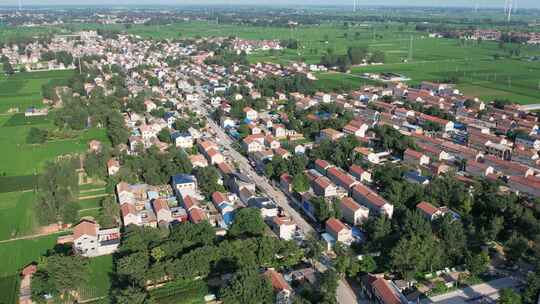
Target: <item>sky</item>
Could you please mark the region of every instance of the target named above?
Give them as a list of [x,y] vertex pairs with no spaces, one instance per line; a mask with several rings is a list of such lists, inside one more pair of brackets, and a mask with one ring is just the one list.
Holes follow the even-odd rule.
[[[84,1],[78,0],[21,0],[24,5],[75,5],[83,3],[86,5],[109,5],[113,6],[126,5],[207,5],[217,4],[255,5],[334,5],[338,6],[347,5],[352,5],[353,0],[274,0],[270,1],[260,0],[88,0]],[[474,6],[478,1],[479,7],[503,7],[505,0],[358,0],[361,5],[395,5],[402,6],[406,5],[423,6],[466,6],[464,7]],[[513,0],[517,4],[518,8],[540,8],[540,0]],[[0,6],[14,6],[18,4],[18,0],[0,0]]]

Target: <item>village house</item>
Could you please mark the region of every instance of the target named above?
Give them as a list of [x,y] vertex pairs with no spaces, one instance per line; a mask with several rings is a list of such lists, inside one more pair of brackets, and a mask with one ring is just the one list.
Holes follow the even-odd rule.
[[410,303],[393,282],[387,280],[381,275],[365,274],[367,275],[362,276],[361,279],[362,294],[368,298],[369,303],[386,304],[408,304]]
[[229,227],[233,222],[236,208],[235,208],[233,203],[230,200],[224,193],[218,192],[213,192],[212,195],[212,202],[217,210],[219,211],[223,219],[224,225],[225,227]]
[[291,298],[293,293],[293,289],[291,287],[284,278],[282,274],[271,268],[269,268],[264,274],[271,284],[274,292],[276,294],[276,298],[275,303],[282,304],[288,304],[291,302]]
[[428,202],[423,201],[416,205],[416,209],[420,211],[420,212],[424,217],[430,221],[432,221],[439,217],[443,215],[443,212],[438,208],[434,206]]
[[361,166],[354,164],[349,167],[349,173],[361,182],[364,183],[369,183],[372,181],[371,178],[371,174],[368,170],[364,170]]
[[193,168],[203,168],[208,166],[208,163],[205,157],[201,154],[196,154],[194,155],[190,155],[189,158]]
[[243,110],[245,117],[246,120],[249,121],[256,121],[258,117],[258,112],[253,109],[249,107],[245,107]]
[[276,216],[272,218],[271,223],[273,230],[278,236],[280,238],[284,240],[292,240],[295,234],[297,226],[293,219],[289,217]]
[[285,192],[287,193],[291,193],[293,190],[293,185],[292,187],[293,182],[293,178],[287,173],[283,173],[280,177],[280,189]]
[[391,219],[394,209],[393,205],[392,205],[381,197],[376,192],[361,184],[359,184],[354,187],[352,192],[352,196],[356,201],[362,205],[366,206],[369,210],[375,212],[373,213],[384,215]]
[[193,138],[189,132],[175,132],[171,134],[171,138],[176,147],[183,148],[185,149],[193,147]]
[[350,224],[354,226],[360,225],[362,223],[368,218],[369,214],[369,209],[359,204],[350,197],[345,197],[340,200],[339,207],[344,219]]
[[206,211],[202,208],[201,207],[200,203],[193,197],[188,195],[182,198],[184,207],[188,214],[189,218],[189,219],[192,223],[197,224],[203,221],[208,220],[208,215]]
[[415,166],[425,166],[429,164],[430,160],[430,158],[422,153],[409,148],[404,151],[404,157],[403,159],[405,163]]
[[337,186],[330,181],[327,177],[322,176],[312,180],[311,185],[313,189],[313,191],[316,195],[324,197],[332,197],[337,196]]
[[343,133],[333,129],[329,128],[328,128],[320,131],[319,141],[325,140],[336,141],[344,136],[344,134]]
[[245,138],[242,140],[243,147],[247,153],[252,153],[260,151],[262,151],[265,149],[264,140],[264,136],[260,135],[250,135]]
[[332,168],[327,169],[327,176],[337,185],[345,189],[349,192],[351,191],[353,187],[360,183],[352,176],[340,168],[334,167],[330,167]]
[[120,165],[119,161],[113,158],[107,161],[107,171],[109,176],[112,176],[116,174],[120,169]]
[[74,252],[85,257],[93,257],[111,254],[116,251],[120,243],[120,228],[101,229],[99,224],[92,220],[83,219],[80,223],[75,226],[71,235],[63,236],[58,238],[57,243],[60,244],[72,243]]
[[325,228],[326,226],[326,231],[336,242],[340,242],[345,244],[349,244],[353,241],[352,234],[352,230],[344,224],[338,219],[332,217],[326,221]]
[[197,181],[195,176],[187,174],[179,174],[171,177],[171,183],[173,188],[176,192],[179,197],[183,197],[189,195],[194,195],[197,190]]

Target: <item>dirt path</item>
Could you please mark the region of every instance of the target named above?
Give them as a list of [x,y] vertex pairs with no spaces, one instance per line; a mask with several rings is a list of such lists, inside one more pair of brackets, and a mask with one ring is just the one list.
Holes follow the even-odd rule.
[[107,197],[111,195],[109,194],[99,194],[95,195],[85,196],[79,197],[79,200],[84,200],[96,198]]
[[11,241],[26,240],[33,239],[42,237],[57,234],[59,234],[63,232],[69,231],[69,229],[65,229],[65,230],[56,231],[56,232],[43,233],[35,234],[24,236],[8,239],[4,240],[0,240],[0,244],[4,243],[13,242]]

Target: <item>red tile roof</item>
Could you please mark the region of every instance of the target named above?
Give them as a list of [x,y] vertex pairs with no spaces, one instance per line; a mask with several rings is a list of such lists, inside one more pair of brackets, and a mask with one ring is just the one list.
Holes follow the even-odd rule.
[[354,212],[362,208],[361,205],[356,202],[353,198],[349,197],[344,197],[341,201],[342,206]]
[[378,294],[383,303],[384,304],[401,304],[401,302],[396,290],[394,290],[384,278],[379,278],[373,282],[372,285],[373,290]]
[[227,200],[224,194],[220,192],[215,192],[213,193],[212,194],[212,201],[214,204],[218,204],[218,205]]
[[189,211],[190,209],[194,207],[198,207],[198,201],[194,198],[188,195],[183,198],[183,202],[185,207],[185,209]]
[[416,151],[409,148],[404,151],[404,156],[409,157],[416,159],[419,159],[424,155],[420,152]]
[[345,186],[350,188],[354,183],[357,183],[356,179],[342,170],[336,167],[332,167],[327,170],[327,172],[328,176],[333,177],[338,180],[341,185]]
[[202,222],[202,221],[207,219],[206,213],[201,209],[199,208],[192,208],[189,212],[189,216],[192,222],[196,224]]
[[84,220],[74,227],[73,234],[73,239],[75,240],[81,237],[82,235],[97,236],[98,227],[96,223],[91,221],[85,220]]
[[350,173],[358,178],[362,177],[361,176],[365,171],[362,167],[355,164],[354,164],[349,167],[349,171]]
[[326,229],[337,234],[343,230],[347,228],[346,227],[341,221],[337,219],[332,217],[333,218],[329,218],[326,222]]
[[379,208],[383,206],[388,203],[385,200],[375,192],[367,187],[361,184],[357,184],[353,189],[353,192],[359,194],[370,203],[375,206]]
[[153,206],[156,213],[160,211],[161,210],[170,210],[167,200],[163,199],[160,198],[153,201]]
[[326,161],[321,159],[317,159],[316,161],[315,159],[315,165],[320,168],[323,169],[325,169],[331,166],[331,164],[330,163]]
[[130,214],[136,214],[137,212],[135,208],[132,204],[126,203],[125,203],[121,205],[121,212],[123,217],[125,217]]
[[430,216],[434,215],[438,210],[438,208],[437,208],[428,202],[423,201],[418,204],[417,204],[416,208],[420,210],[426,214]]
[[288,283],[285,280],[281,274],[276,271],[272,269],[268,269],[265,273],[265,275],[270,281],[274,290],[278,291],[287,290],[292,290]]

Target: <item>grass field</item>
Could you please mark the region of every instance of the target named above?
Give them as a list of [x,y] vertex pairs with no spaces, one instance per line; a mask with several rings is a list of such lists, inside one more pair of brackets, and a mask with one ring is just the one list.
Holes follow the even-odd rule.
[[[26,144],[26,138],[31,126],[25,126],[9,127],[3,126],[0,129],[0,143],[3,147],[3,160],[0,164],[0,174],[4,174],[8,176],[17,176],[34,174],[40,171],[46,161],[55,159],[57,156],[65,154],[84,151],[88,149],[87,143],[94,138],[103,142],[108,142],[105,129],[90,129],[79,133],[73,138],[58,140],[47,141],[46,143],[38,145],[32,145]],[[53,128],[52,124],[40,126],[46,128]]]
[[172,282],[167,284],[163,287],[150,291],[150,297],[154,303],[163,304],[204,304],[204,296],[208,294],[208,288],[206,283],[202,280],[198,280],[196,281],[187,281],[189,282],[180,281]]
[[9,239],[31,234],[37,229],[37,222],[34,211],[35,194],[32,192],[10,192],[8,193],[0,193],[0,240]]
[[11,108],[19,108],[19,111],[23,111],[30,106],[42,106],[41,86],[51,81],[60,82],[58,81],[63,81],[70,77],[75,72],[68,70],[65,71],[57,71],[35,72],[18,73],[12,76],[0,75],[0,113],[4,113]]
[[104,297],[108,297],[111,286],[111,280],[110,276],[113,270],[113,258],[111,254],[107,256],[102,256],[89,259],[89,267],[88,282],[81,292],[82,299],[91,299]]

